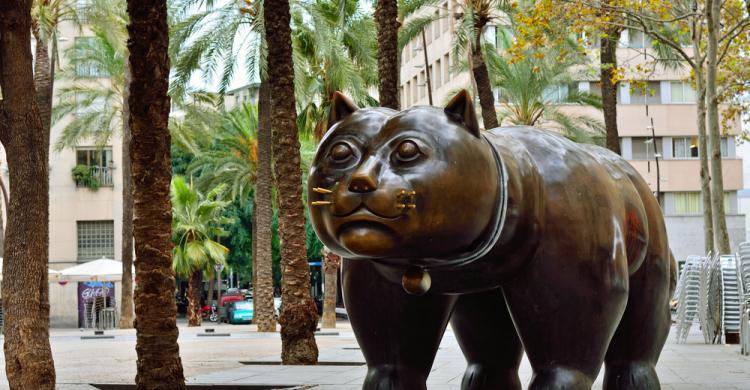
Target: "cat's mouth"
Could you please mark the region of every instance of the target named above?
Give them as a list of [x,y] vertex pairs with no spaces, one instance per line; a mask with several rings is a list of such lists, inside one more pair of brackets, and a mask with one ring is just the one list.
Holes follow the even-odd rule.
[[351,222],[358,221],[370,221],[374,222],[391,221],[398,219],[402,215],[389,216],[381,214],[369,208],[363,203],[361,204],[348,213],[342,214],[331,214],[337,218],[344,218],[351,219],[350,223]]

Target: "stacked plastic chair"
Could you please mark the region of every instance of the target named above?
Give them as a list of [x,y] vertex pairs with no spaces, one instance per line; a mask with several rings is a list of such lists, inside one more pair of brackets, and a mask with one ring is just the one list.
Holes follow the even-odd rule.
[[721,279],[722,275],[720,267],[720,258],[717,254],[712,256],[708,256],[702,264],[700,276],[699,291],[699,308],[698,312],[702,333],[707,344],[716,344],[721,343],[723,330],[722,325],[723,314],[722,310],[723,304],[722,293],[721,289],[722,285]]
[[740,299],[740,333],[741,353],[744,355],[750,355],[750,243],[746,242],[740,245],[736,263],[737,267],[737,272],[739,280],[738,287],[738,292]]
[[720,258],[723,303],[722,308],[723,330],[727,333],[739,334],[740,330],[740,302],[739,279],[736,256],[732,255],[722,255]]
[[706,260],[706,257],[696,256],[688,256],[682,269],[675,293],[675,298],[678,303],[677,308],[676,331],[677,343],[685,343],[692,325],[698,317],[699,304],[700,282],[703,264]]

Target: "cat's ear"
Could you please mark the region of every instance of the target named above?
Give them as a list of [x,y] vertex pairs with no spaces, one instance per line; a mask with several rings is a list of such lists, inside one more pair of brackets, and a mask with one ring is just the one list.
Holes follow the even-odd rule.
[[352,100],[340,92],[336,91],[333,95],[331,102],[328,124],[328,129],[340,121],[344,119],[359,109],[353,102]]
[[465,89],[458,92],[443,109],[450,119],[459,123],[466,127],[469,132],[476,137],[480,136],[478,123],[471,97]]

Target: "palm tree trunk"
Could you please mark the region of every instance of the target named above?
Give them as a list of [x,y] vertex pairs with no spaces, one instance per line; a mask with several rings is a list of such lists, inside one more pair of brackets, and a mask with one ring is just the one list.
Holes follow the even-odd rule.
[[122,248],[121,256],[123,270],[122,277],[121,312],[119,327],[123,329],[129,329],[133,327],[134,310],[133,305],[133,277],[132,273],[133,257],[133,201],[132,174],[130,154],[131,132],[128,120],[130,114],[128,101],[130,92],[131,73],[127,58],[124,65],[124,74],[122,119],[122,159],[121,163],[122,175]]
[[2,290],[4,315],[5,369],[10,387],[14,389],[55,389],[55,371],[49,340],[49,289],[47,268],[48,264],[49,222],[49,130],[44,127],[36,97],[32,67],[32,56],[29,43],[31,39],[31,0],[20,1],[4,2],[0,9],[0,87],[4,96],[0,103],[0,140],[5,148],[10,178],[9,186],[13,189],[8,209],[8,224],[6,234]]
[[481,38],[485,25],[477,26],[477,33],[471,55],[472,71],[476,84],[478,93],[484,127],[486,129],[491,129],[499,126],[495,106],[494,97],[487,67],[482,54]]
[[321,326],[323,328],[336,328],[336,312],[335,314],[337,292],[338,272],[341,262],[341,257],[331,252],[326,247],[324,250],[324,262],[323,267],[324,273],[325,293],[324,297],[323,316]]
[[391,108],[397,110],[400,108],[399,99],[399,75],[398,30],[400,24],[398,20],[398,4],[397,0],[377,0],[374,15],[377,30],[378,52],[379,98],[381,106]]
[[317,309],[310,295],[310,272],[306,254],[306,239],[305,220],[302,200],[300,147],[296,122],[296,111],[289,4],[288,0],[265,0],[264,5],[265,28],[268,47],[268,80],[271,88],[271,100],[274,162],[279,201],[279,229],[281,245],[282,279],[282,311],[280,316],[283,364],[317,364],[318,354],[314,334],[317,324]]
[[727,229],[724,204],[724,192],[722,170],[720,125],[718,109],[717,82],[718,52],[719,38],[721,2],[717,0],[708,0],[706,6],[707,11],[706,15],[708,32],[706,83],[707,105],[708,144],[710,148],[711,188],[711,196],[713,225],[717,251],[722,254],[729,254],[731,250]]
[[32,31],[36,41],[34,75],[34,82],[36,89],[37,102],[39,107],[40,118],[44,129],[49,133],[51,126],[52,96],[53,81],[49,50],[49,42],[41,36],[37,23],[32,22]]
[[139,389],[165,388],[185,389],[185,381],[177,342],[178,332],[176,324],[175,277],[171,267],[172,259],[170,184],[171,177],[170,134],[168,128],[170,100],[167,94],[169,78],[167,6],[166,0],[127,0],[127,7],[130,18],[128,48],[132,79],[129,98],[130,114],[128,119],[132,136],[130,151],[134,192],[134,224],[133,233],[135,241],[137,286],[135,292],[137,372],[136,383]]
[[191,327],[201,326],[201,316],[200,307],[201,288],[203,280],[203,272],[200,270],[196,270],[190,275],[188,287],[188,308],[187,312],[188,322],[188,326]]
[[616,153],[620,155],[620,143],[617,122],[617,92],[618,82],[613,82],[617,67],[617,48],[621,33],[621,29],[618,26],[607,31],[600,41],[600,76],[602,99],[603,110],[606,133],[606,147]]
[[274,313],[273,289],[272,252],[272,173],[271,166],[272,152],[271,115],[271,105],[270,87],[268,81],[261,81],[258,108],[259,121],[257,155],[258,159],[257,164],[255,207],[256,228],[254,265],[257,273],[254,280],[254,299],[257,309],[254,314],[259,332],[276,332],[276,321]]

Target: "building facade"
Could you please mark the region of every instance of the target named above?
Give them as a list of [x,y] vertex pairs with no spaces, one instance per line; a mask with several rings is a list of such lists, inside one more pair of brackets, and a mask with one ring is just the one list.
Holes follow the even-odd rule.
[[[698,158],[696,94],[688,81],[690,73],[689,68],[669,69],[655,66],[647,79],[639,80],[637,75],[627,69],[649,66],[642,53],[649,49],[650,42],[639,32],[625,30],[622,35],[618,51],[618,63],[626,69],[626,79],[635,80],[647,87],[632,88],[628,82],[620,83],[617,110],[617,116],[622,156],[642,175],[661,202],[672,250],[677,260],[684,260],[688,255],[704,253],[702,201],[700,190],[700,163]],[[400,74],[401,108],[429,104],[426,74],[430,74],[433,105],[442,106],[460,89],[473,90],[469,72],[451,72],[455,60],[452,49],[457,9],[456,0],[447,0],[440,5],[423,10],[441,17],[425,29],[426,59],[424,54],[425,46],[421,37],[408,43],[401,53],[402,62]],[[742,159],[737,156],[736,139],[741,132],[740,120],[728,121],[721,147],[727,221],[732,249],[746,239],[745,218],[739,211],[738,191],[743,188]],[[593,76],[582,76],[570,85],[559,85],[551,94],[561,101],[570,90],[596,92],[601,90],[595,71]],[[594,108],[571,105],[562,108],[572,113],[584,113],[603,121],[603,114]],[[488,26],[484,37],[494,43],[494,26]],[[591,55],[599,55],[594,49]],[[651,125],[653,119],[653,137]]]
[[[49,267],[58,271],[84,262],[103,258],[121,260],[122,208],[122,174],[119,168],[122,160],[122,147],[121,134],[117,131],[105,146],[97,146],[93,140],[81,140],[76,147],[57,151],[53,147],[66,125],[80,112],[75,112],[52,124],[51,135],[49,185],[50,192],[49,247]],[[82,326],[79,321],[79,302],[83,284],[73,282],[67,283],[51,282],[50,287],[50,322],[52,327],[75,327]],[[56,68],[56,75],[71,66],[65,55],[66,51],[90,38],[93,34],[84,27],[80,28],[69,21],[62,21],[58,26],[59,64]],[[109,83],[108,76],[94,67],[81,64],[72,69],[77,77],[75,81],[56,78],[53,105],[60,101],[59,90],[74,83]],[[0,173],[5,183],[9,183],[7,165],[3,152]],[[114,300],[119,311],[120,283],[114,285]],[[90,109],[96,109],[96,101]],[[74,173],[75,169],[78,173],[78,181]],[[81,181],[81,177],[91,178]],[[82,7],[86,3],[79,1]]]

